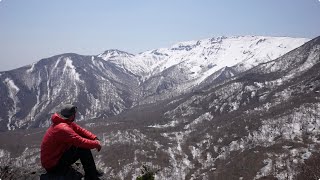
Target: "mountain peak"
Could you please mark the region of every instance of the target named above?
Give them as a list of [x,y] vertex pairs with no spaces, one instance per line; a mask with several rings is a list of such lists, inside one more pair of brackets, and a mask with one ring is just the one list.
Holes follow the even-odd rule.
[[126,52],[116,49],[111,49],[107,50],[103,53],[98,55],[98,57],[100,57],[105,60],[112,59],[120,57],[122,58],[124,57],[129,58],[134,56],[133,54]]

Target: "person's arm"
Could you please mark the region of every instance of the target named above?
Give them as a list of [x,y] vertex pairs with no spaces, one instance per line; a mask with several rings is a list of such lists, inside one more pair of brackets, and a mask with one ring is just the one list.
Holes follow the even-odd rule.
[[77,123],[72,122],[71,125],[74,131],[80,135],[81,136],[88,139],[93,140],[97,139],[97,136],[89,131],[83,128],[76,124]]
[[93,140],[81,137],[80,135],[75,132],[72,128],[67,125],[63,125],[61,126],[63,127],[59,128],[57,140],[62,142],[70,144],[74,146],[89,149],[101,149],[101,146],[99,141],[95,140]]

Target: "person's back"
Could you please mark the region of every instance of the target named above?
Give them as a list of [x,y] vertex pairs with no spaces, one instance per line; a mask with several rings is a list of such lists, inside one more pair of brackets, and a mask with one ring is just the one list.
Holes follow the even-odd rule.
[[73,122],[75,118],[77,107],[68,104],[63,106],[61,110],[53,115],[51,119],[53,124],[50,126],[44,136],[43,140],[41,144],[41,163],[44,168],[50,173],[56,173],[61,174],[66,173],[70,166],[79,159],[80,159],[84,169],[86,179],[97,179],[97,173],[96,168],[92,154],[90,149],[97,149],[99,152],[101,148],[100,142],[97,140],[97,136]]

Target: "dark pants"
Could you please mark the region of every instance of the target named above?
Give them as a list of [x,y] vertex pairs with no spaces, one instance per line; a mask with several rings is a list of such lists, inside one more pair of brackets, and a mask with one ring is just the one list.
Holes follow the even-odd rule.
[[85,179],[98,179],[97,176],[97,172],[94,160],[90,149],[85,149],[73,146],[65,152],[64,153],[55,167],[48,172],[50,173],[63,174],[67,173],[71,165],[75,163],[79,158],[81,162],[85,173]]

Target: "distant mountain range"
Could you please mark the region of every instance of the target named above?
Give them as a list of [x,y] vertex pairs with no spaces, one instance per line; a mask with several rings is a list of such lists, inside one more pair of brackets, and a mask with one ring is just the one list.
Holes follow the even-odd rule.
[[[104,170],[106,179],[135,179],[140,173],[140,167],[144,164],[159,171],[155,179],[175,180],[180,179],[196,180],[263,179],[296,179],[307,159],[320,152],[320,36],[305,43],[306,39],[254,37],[235,37],[231,38],[218,38],[220,45],[230,42],[241,42],[255,45],[223,45],[232,49],[219,50],[216,54],[206,58],[215,60],[207,63],[205,58],[199,60],[202,51],[193,49],[212,41],[206,40],[175,45],[171,48],[147,52],[135,55],[115,50],[107,51],[95,57],[70,54],[62,55],[42,60],[30,66],[7,72],[2,72],[3,84],[0,89],[12,89],[0,92],[4,94],[10,92],[7,96],[8,102],[21,109],[20,103],[22,98],[28,99],[30,109],[35,110],[31,96],[19,94],[22,90],[27,90],[27,80],[23,80],[21,75],[34,72],[40,76],[38,69],[43,67],[45,74],[57,72],[56,77],[47,81],[27,79],[45,90],[49,85],[50,92],[35,91],[41,101],[34,100],[38,107],[49,112],[61,101],[78,99],[81,117],[101,117],[78,123],[99,135],[103,145],[102,151],[94,154],[99,168]],[[28,128],[37,126],[34,121],[24,121],[26,130],[0,132],[0,164],[39,170],[39,151],[40,142],[46,128]],[[246,58],[236,53],[235,47],[251,47],[253,56]],[[270,56],[277,54],[272,49],[283,49],[285,40],[292,46],[285,54],[278,53],[278,57],[274,59]],[[102,101],[103,97],[116,106],[100,107],[96,99]],[[44,126],[48,124],[47,120],[39,120],[37,125]],[[78,96],[66,96],[70,91],[77,92]],[[11,123],[20,122],[12,114]],[[15,128],[5,120],[4,127]],[[264,48],[256,48],[262,43],[266,43]],[[93,93],[90,88],[103,90]],[[11,114],[19,111],[8,109]],[[129,64],[133,62],[140,62],[135,66]],[[49,101],[41,104],[42,98]],[[297,43],[297,48],[293,47],[293,41]],[[269,53],[259,51],[270,49]],[[89,106],[93,101],[97,104]],[[168,52],[178,52],[175,55]],[[234,56],[227,52],[234,52]],[[99,77],[101,81],[95,82]]]
[[238,37],[220,37],[194,41],[178,43],[171,47],[152,50],[135,55],[117,50],[108,50],[96,56],[86,56],[69,53],[55,56],[41,60],[30,65],[9,71],[0,72],[0,101],[0,131],[13,130],[18,128],[43,127],[50,125],[50,115],[63,103],[73,103],[79,107],[79,119],[84,120],[114,116],[139,104],[144,104],[173,97],[203,87],[222,81],[261,63],[273,60],[305,43],[309,39],[299,38],[250,36],[242,36]]

